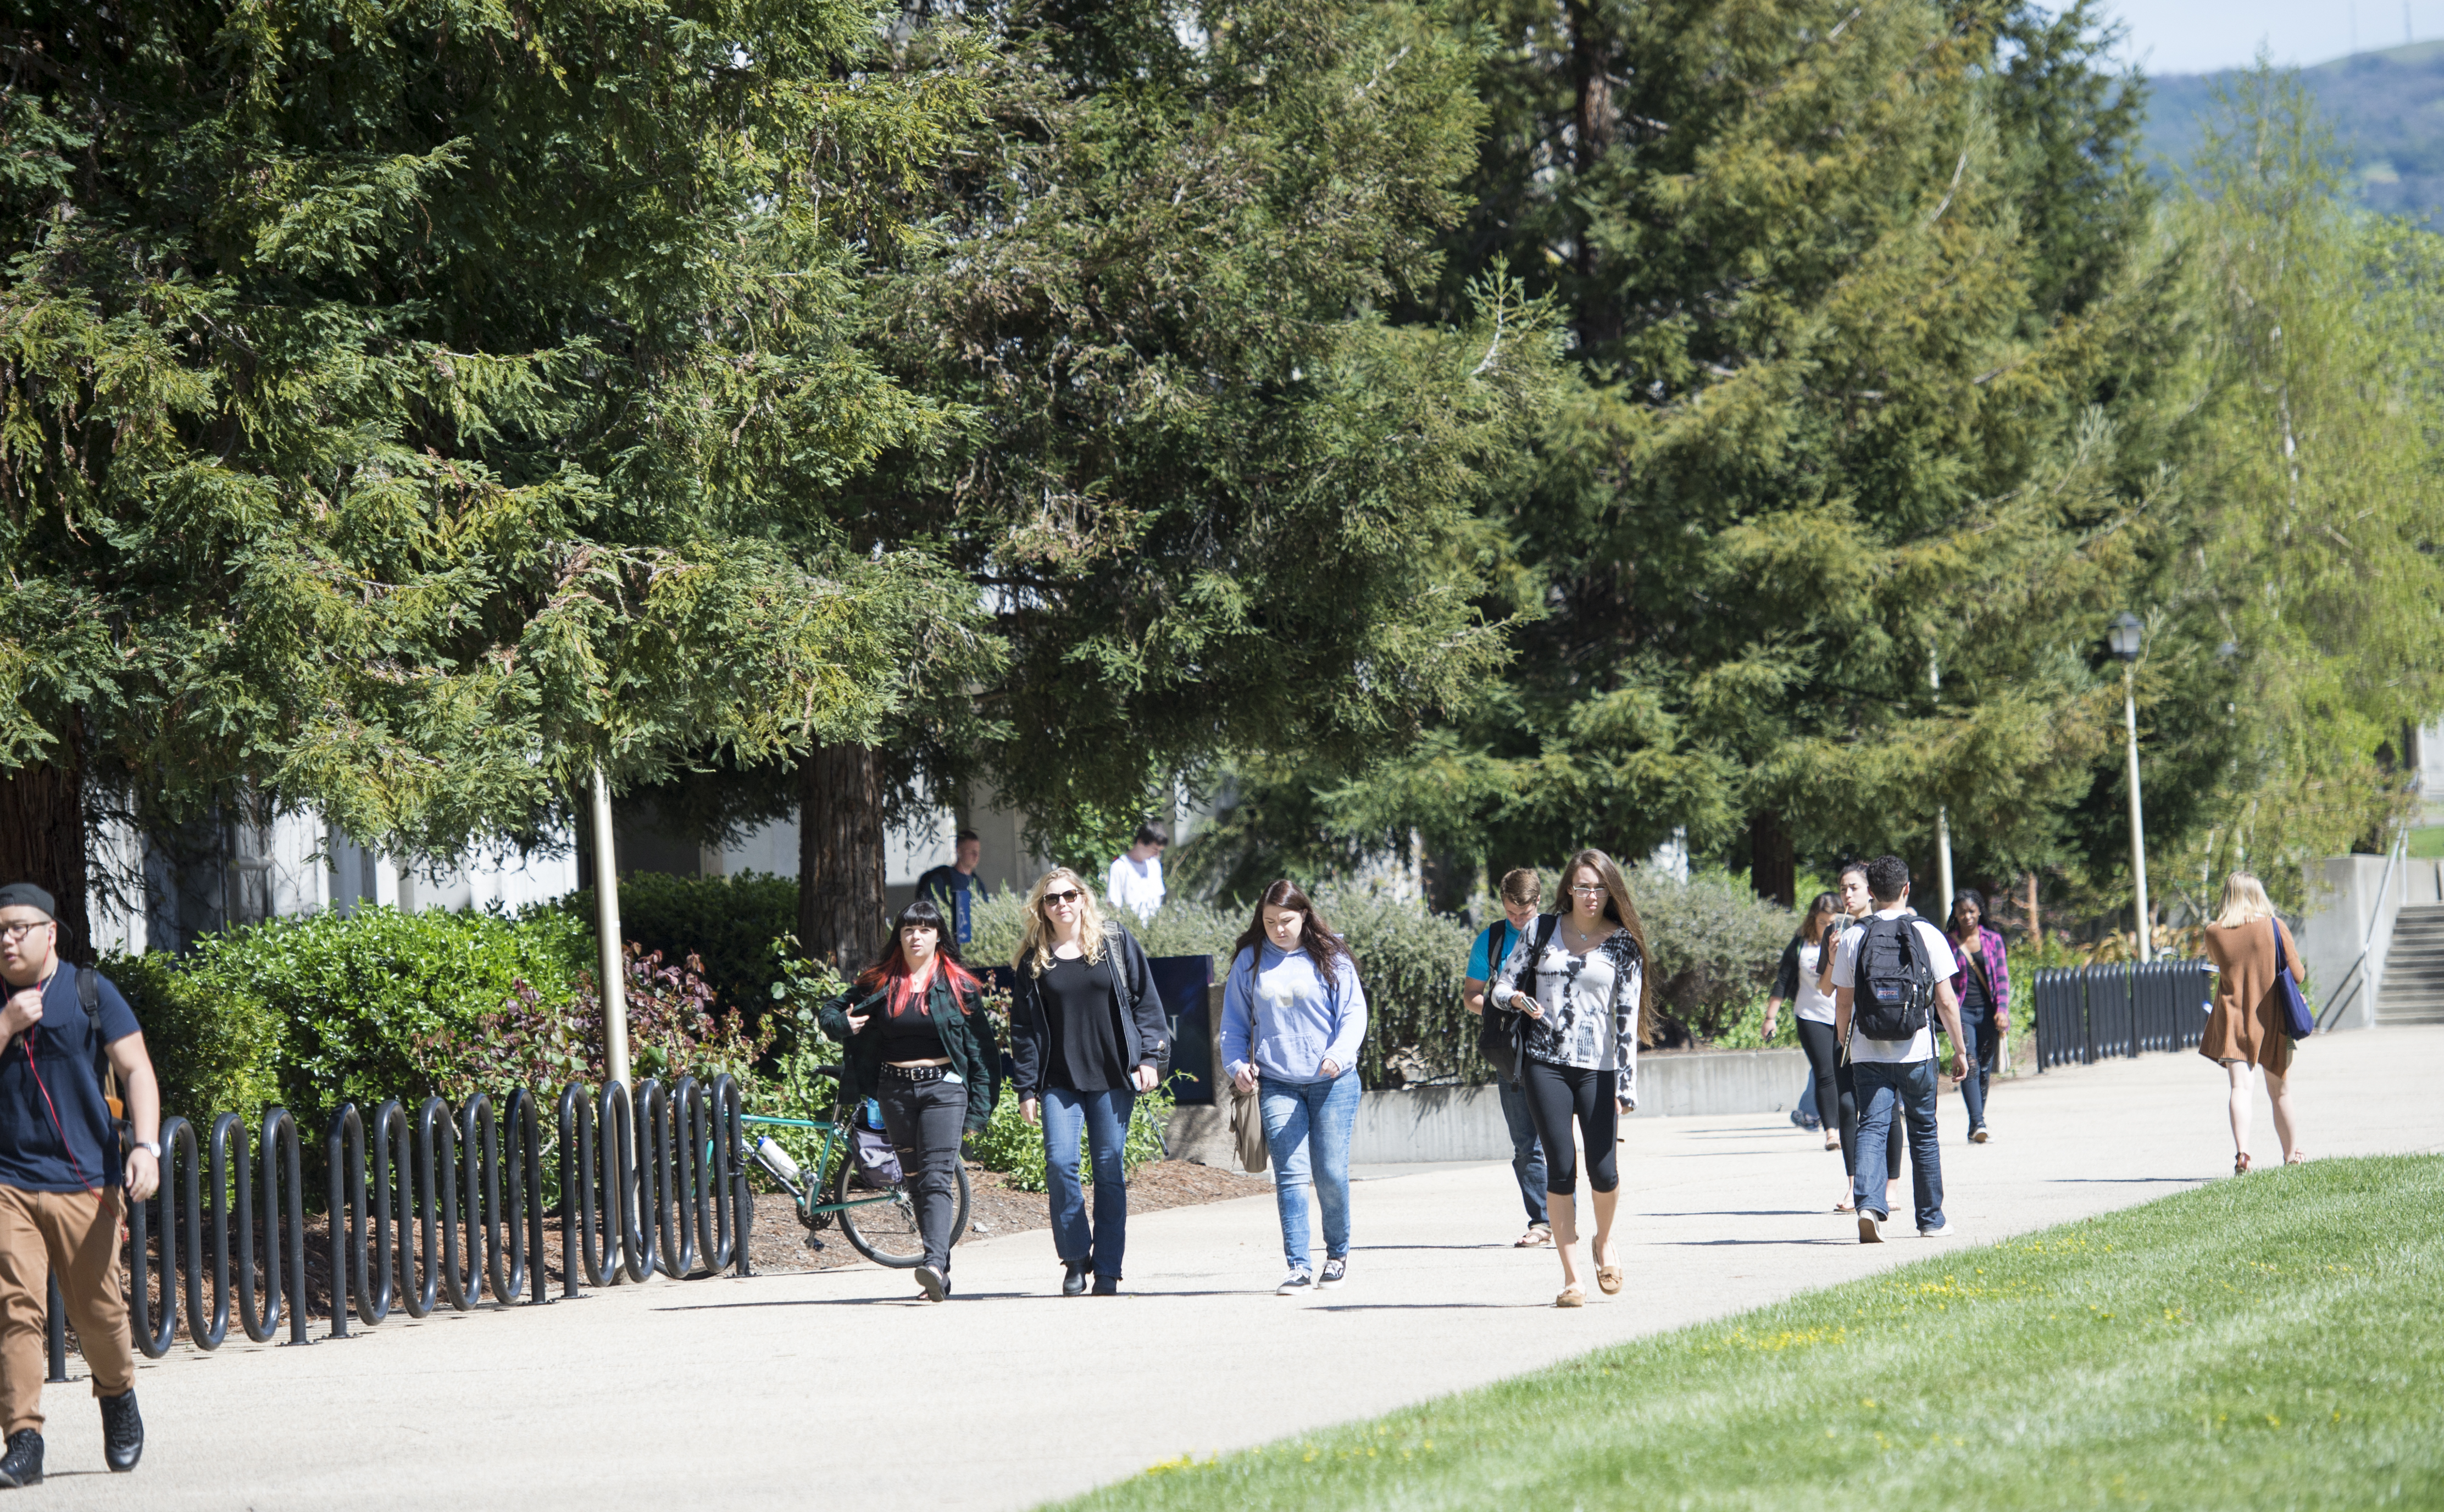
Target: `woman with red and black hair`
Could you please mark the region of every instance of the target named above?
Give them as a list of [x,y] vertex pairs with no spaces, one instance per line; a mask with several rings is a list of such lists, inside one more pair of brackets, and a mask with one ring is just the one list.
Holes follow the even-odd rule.
[[844,992],[819,1009],[819,1023],[829,1037],[845,1044],[843,1073],[856,1098],[875,1097],[907,1178],[925,1254],[914,1276],[930,1300],[938,1301],[949,1296],[950,1247],[962,1134],[986,1129],[998,1097],[999,1046],[982,1005],[980,982],[944,950],[944,919],[934,902],[920,896],[898,916],[891,949]]

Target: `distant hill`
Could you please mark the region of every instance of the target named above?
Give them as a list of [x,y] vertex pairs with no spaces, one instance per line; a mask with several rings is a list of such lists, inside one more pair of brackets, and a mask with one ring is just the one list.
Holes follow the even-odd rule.
[[[2444,42],[2428,42],[2355,55],[2302,70],[2300,74],[2351,160],[2362,199],[2373,209],[2423,220],[2444,230]],[[2197,118],[2213,112],[2215,92],[2234,76],[2226,72],[2201,75],[2164,75],[2152,78],[2145,152],[2161,159],[2158,172],[2188,164],[2203,141]]]

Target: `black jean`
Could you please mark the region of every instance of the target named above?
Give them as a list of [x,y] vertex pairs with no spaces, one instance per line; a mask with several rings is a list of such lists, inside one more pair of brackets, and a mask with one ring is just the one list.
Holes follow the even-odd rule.
[[[1858,1102],[1850,1066],[1842,1061],[1833,1025],[1801,1019],[1798,1023],[1800,1040],[1815,1079],[1820,1119],[1837,1127],[1845,1173],[1855,1178],[1858,1121]],[[1897,1179],[1900,1170],[1902,1143],[1897,1139],[1888,1145],[1889,1175]]]
[[1554,1064],[1522,1058],[1523,1087],[1545,1155],[1548,1193],[1566,1198],[1576,1191],[1577,1157],[1571,1123],[1575,1117],[1587,1153],[1589,1188],[1594,1192],[1609,1192],[1619,1189],[1617,1073]]
[[905,1183],[915,1208],[926,1264],[947,1276],[967,1101],[967,1087],[946,1077],[916,1084],[899,1079],[885,1066],[877,1093],[887,1133],[898,1153]]

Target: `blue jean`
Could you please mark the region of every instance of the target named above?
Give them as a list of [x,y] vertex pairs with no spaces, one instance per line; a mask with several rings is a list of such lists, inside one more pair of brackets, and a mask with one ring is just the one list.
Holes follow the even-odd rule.
[[1513,1151],[1512,1163],[1529,1225],[1547,1225],[1546,1166],[1524,1088],[1520,1084],[1496,1077],[1499,1099]]
[[1287,1082],[1266,1076],[1259,1081],[1260,1107],[1275,1179],[1277,1204],[1287,1260],[1291,1270],[1312,1270],[1306,1189],[1312,1185],[1320,1208],[1327,1258],[1346,1258],[1350,1242],[1348,1152],[1361,1090],[1354,1067],[1329,1081]]
[[1861,1213],[1874,1212],[1885,1218],[1883,1183],[1873,1178],[1884,1169],[1897,1117],[1906,1119],[1916,1226],[1922,1229],[1942,1225],[1942,1187],[1936,1122],[1937,1078],[1934,1060],[1898,1063],[1855,1060],[1850,1065],[1859,1104],[1856,1171],[1853,1176],[1853,1204]]
[[1985,1105],[1990,1075],[1999,1039],[1991,1020],[1972,1018],[1965,1014],[1961,1018],[1962,1035],[1959,1049],[1968,1062],[1969,1074],[1959,1085],[1972,1132],[1985,1124]]
[[[1057,1253],[1065,1264],[1090,1261],[1098,1277],[1122,1278],[1127,1206],[1124,1142],[1137,1093],[1127,1086],[1086,1093],[1058,1086],[1044,1089],[1040,1108],[1046,1160],[1046,1188]],[[1091,1227],[1081,1186],[1079,1164],[1082,1132],[1089,1148],[1093,1174],[1094,1207]]]

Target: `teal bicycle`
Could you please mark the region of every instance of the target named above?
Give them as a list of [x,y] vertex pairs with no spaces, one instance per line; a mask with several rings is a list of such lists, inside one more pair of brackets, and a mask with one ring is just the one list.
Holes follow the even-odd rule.
[[[849,1097],[839,1065],[817,1068],[818,1074],[831,1076],[839,1088],[830,1120],[808,1120],[742,1115],[742,1124],[820,1131],[824,1146],[809,1174],[773,1138],[748,1136],[742,1168],[750,1163],[792,1198],[794,1214],[805,1231],[808,1248],[823,1249],[822,1232],[836,1221],[842,1234],[861,1256],[883,1265],[909,1269],[923,1262],[924,1250],[912,1198],[895,1160],[862,1158],[854,1132],[871,1110]],[[958,1166],[954,1212],[950,1243],[955,1245],[969,1226],[971,1186],[963,1162]]]

